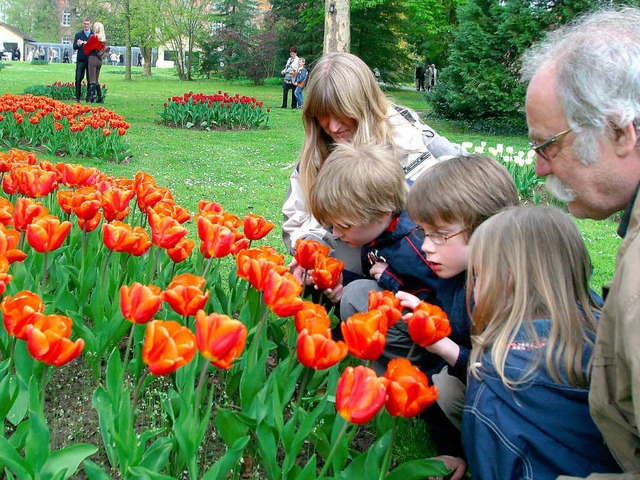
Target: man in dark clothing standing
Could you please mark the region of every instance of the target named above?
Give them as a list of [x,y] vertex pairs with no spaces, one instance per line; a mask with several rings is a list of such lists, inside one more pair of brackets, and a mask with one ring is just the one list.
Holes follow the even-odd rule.
[[82,81],[86,76],[87,93],[87,97],[86,101],[89,102],[89,92],[88,63],[88,59],[84,52],[84,45],[88,40],[91,34],[91,22],[90,18],[86,17],[83,20],[83,30],[76,33],[73,42],[73,49],[77,51],[76,64],[75,82],[76,94],[75,96],[76,102],[80,102],[82,95]]

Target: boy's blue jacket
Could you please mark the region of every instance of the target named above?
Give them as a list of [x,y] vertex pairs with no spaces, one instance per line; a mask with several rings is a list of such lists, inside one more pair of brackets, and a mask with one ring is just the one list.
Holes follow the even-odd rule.
[[[534,479],[538,480],[555,479],[560,475],[573,475],[583,477],[594,472],[618,472],[619,468],[604,443],[603,438],[590,416],[587,389],[556,383],[547,371],[544,356],[546,345],[532,345],[524,332],[519,332],[506,360],[506,376],[511,379],[518,379],[541,354],[542,362],[533,376],[516,390],[507,388],[497,374],[488,351],[482,358],[481,381],[469,374],[462,426],[463,445],[473,479]],[[533,325],[541,339],[545,339],[551,326],[551,320],[535,320]],[[588,363],[593,349],[585,344],[581,371],[586,375]],[[561,376],[566,377],[561,369]]]
[[466,370],[470,346],[470,328],[471,322],[467,312],[465,295],[466,271],[451,279],[441,279],[431,269],[421,248],[424,237],[414,230],[417,226],[404,210],[395,222],[374,241],[362,247],[361,252],[362,269],[367,277],[376,257],[390,265],[377,282],[382,288],[395,292],[401,290],[412,294],[424,301],[440,306],[448,315],[452,330],[450,338],[461,347],[460,356],[452,374],[459,372],[462,377],[466,376]]

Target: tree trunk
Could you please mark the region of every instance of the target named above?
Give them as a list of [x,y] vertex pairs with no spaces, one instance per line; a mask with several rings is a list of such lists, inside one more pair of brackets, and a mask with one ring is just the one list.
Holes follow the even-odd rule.
[[324,44],[323,53],[336,52],[350,52],[350,0],[325,0],[325,21]]

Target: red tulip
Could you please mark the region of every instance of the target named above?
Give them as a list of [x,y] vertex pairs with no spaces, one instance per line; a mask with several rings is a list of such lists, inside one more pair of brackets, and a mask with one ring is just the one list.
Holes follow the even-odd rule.
[[198,230],[198,235],[202,241],[200,250],[205,258],[222,258],[230,254],[235,238],[234,232],[231,229],[221,225],[213,223],[205,217],[199,216],[197,220]]
[[297,346],[297,356],[300,363],[307,367],[321,370],[329,368],[343,360],[348,353],[348,349],[345,343],[341,341],[335,341],[331,339],[331,334],[328,328],[324,335],[320,333],[310,333],[307,329],[303,329],[298,335]]
[[41,253],[49,252],[58,249],[62,244],[66,238],[71,228],[71,223],[68,221],[60,222],[60,219],[52,215],[47,214],[37,218],[28,226],[26,235],[28,243],[37,251]]
[[167,249],[167,253],[171,260],[176,264],[181,262],[187,259],[191,253],[195,245],[194,241],[185,237],[178,242],[174,248]]
[[443,338],[448,337],[451,333],[451,329],[447,315],[440,307],[425,302],[421,302],[414,310],[413,314],[408,321],[410,336],[413,342],[424,347],[430,346]]
[[245,347],[246,338],[248,333],[247,329],[242,322],[231,318],[225,315],[214,313],[207,315],[203,310],[199,310],[196,314],[196,338],[199,351],[206,358],[216,367],[222,369],[227,370],[231,368],[233,363],[243,351]]
[[26,342],[29,353],[37,360],[50,365],[57,366],[64,365],[79,356],[84,347],[84,340],[81,338],[74,342],[70,340],[72,322],[70,318],[60,315],[49,315],[37,314],[35,322],[27,326],[26,333]]
[[27,255],[23,251],[16,248],[20,240],[20,233],[15,230],[6,228],[0,224],[0,256],[4,256],[10,264],[24,261]]
[[0,295],[4,294],[7,284],[12,280],[12,276],[8,274],[9,262],[5,256],[0,256]]
[[115,187],[102,191],[102,207],[106,221],[119,220],[119,221],[123,220],[128,216],[130,209],[129,205],[135,194],[134,190]]
[[177,275],[174,279],[162,294],[162,299],[167,302],[176,313],[185,316],[195,315],[196,312],[204,307],[209,298],[209,292],[202,291],[206,283],[203,277],[199,277],[188,273]]
[[100,224],[102,219],[102,215],[99,210],[92,219],[88,219],[78,218],[77,221],[78,227],[82,230],[88,233],[94,231]]
[[100,191],[93,187],[83,187],[73,192],[71,200],[71,209],[76,216],[85,220],[92,220],[98,212],[102,204],[102,195]]
[[72,211],[71,204],[73,196],[73,190],[57,190],[57,198],[58,204],[64,212],[68,215],[70,215]]
[[0,224],[6,227],[7,226],[13,225],[13,218],[14,206],[12,202],[3,197],[0,197]]
[[381,312],[377,310],[372,311],[357,313],[341,324],[342,334],[351,354],[363,360],[376,360],[382,353],[386,344],[387,322],[387,317]]
[[161,289],[154,285],[143,285],[139,282],[135,282],[130,286],[123,285],[120,289],[120,305],[122,314],[125,319],[131,322],[142,324],[149,322],[159,310],[162,304]]
[[142,354],[143,362],[149,367],[149,371],[154,375],[159,376],[168,374],[189,363],[195,355],[197,349],[195,335],[187,328],[174,321],[153,320],[147,324],[146,334]]
[[4,324],[6,329],[9,334],[23,340],[26,340],[26,327],[35,321],[35,315],[44,311],[44,305],[40,297],[36,293],[24,290],[17,293],[13,296],[4,297],[0,305],[0,310],[2,311]]
[[263,298],[266,305],[278,316],[283,317],[294,315],[304,306],[304,302],[299,296],[302,291],[302,286],[293,275],[292,273],[288,272],[281,274],[273,270],[268,273],[263,292]]
[[387,392],[386,408],[392,416],[401,416],[405,418],[411,418],[416,416],[437,400],[438,394],[437,390],[435,386],[430,386],[426,375],[415,366],[406,358],[394,358],[389,362],[385,376],[389,381]]
[[313,281],[319,290],[324,290],[334,288],[339,282],[344,266],[344,262],[331,257],[327,257],[319,254],[316,258],[316,263],[312,275]]
[[400,301],[393,292],[385,290],[380,292],[371,290],[369,293],[368,302],[368,310],[378,310],[382,312],[387,316],[388,322],[388,327],[391,328],[396,322],[402,318],[402,306],[400,305]]
[[152,242],[159,247],[167,249],[170,248],[174,248],[181,239],[187,235],[187,230],[178,221],[173,218],[156,214],[151,212],[148,213],[148,221],[152,231]]
[[315,240],[299,239],[296,243],[295,248],[296,252],[294,257],[300,267],[306,270],[311,270],[315,268],[316,258],[318,255],[327,256],[331,248]]
[[308,301],[304,301],[303,306],[295,315],[295,327],[297,332],[300,333],[303,329],[307,330],[309,334],[319,333],[320,334],[326,334],[326,330],[330,330],[330,319],[324,306]]
[[[126,252],[130,253],[132,249],[136,246],[139,241],[139,231],[137,232],[128,224],[116,220],[103,225],[103,241],[106,247],[117,252]],[[146,234],[148,239],[148,235],[144,229],[140,229]]]
[[378,377],[372,369],[362,366],[347,367],[338,381],[336,392],[336,408],[339,414],[350,423],[359,424],[364,424],[368,422],[375,416],[385,403],[388,382],[386,378]]
[[279,273],[286,273],[288,269],[284,264],[284,256],[278,253],[274,248],[263,246],[259,249],[246,249],[240,252],[236,258],[238,277],[245,279],[258,291],[263,291],[269,272],[273,270]]
[[48,209],[42,204],[27,198],[21,197],[16,200],[14,212],[14,220],[13,218],[14,227],[19,231],[24,231],[27,227],[35,218],[48,213]]
[[252,241],[255,240],[259,240],[263,238],[274,228],[274,224],[266,220],[264,217],[250,213],[246,215],[243,221],[244,225],[244,233],[247,238]]
[[16,180],[20,193],[31,198],[35,198],[44,197],[50,194],[57,186],[57,178],[55,173],[46,171],[38,167],[32,166],[25,166],[13,170],[13,175]]
[[69,187],[86,187],[95,185],[96,182],[99,176],[99,171],[94,168],[87,168],[78,164],[62,164],[62,182]]

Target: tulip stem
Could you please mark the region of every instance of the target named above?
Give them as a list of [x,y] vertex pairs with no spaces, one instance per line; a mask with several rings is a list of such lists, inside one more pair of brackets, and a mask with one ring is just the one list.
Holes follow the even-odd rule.
[[413,343],[408,353],[406,358],[411,361],[411,358],[416,348],[417,344],[415,343]]
[[250,359],[250,366],[252,367],[257,364],[259,350],[259,346],[261,342],[261,339],[263,328],[269,313],[269,309],[265,309],[265,311],[261,318],[256,331],[253,341],[255,346],[252,352]]
[[311,369],[312,368],[306,367],[304,369],[304,375],[299,390],[297,399],[296,404],[299,408],[307,386],[310,377]]
[[45,364],[41,364],[43,365],[43,369],[40,382],[40,387],[41,399],[40,397],[42,408],[44,408],[44,404],[46,395],[45,394],[46,389],[49,366]]
[[134,394],[133,400],[131,405],[132,409],[135,409],[138,400],[141,392],[144,381],[149,372],[149,369],[145,369],[138,382],[135,389]]
[[203,387],[209,365],[210,362],[205,360],[204,365],[201,371],[197,388],[195,408],[197,413],[200,408],[203,391]]
[[109,249],[107,255],[106,255],[101,277],[101,283],[102,287],[107,289],[106,290],[108,291],[108,287],[106,285],[106,278],[107,268],[109,264],[109,261],[113,253],[113,250]]
[[41,280],[40,285],[41,294],[43,294],[48,275],[48,252],[44,252],[43,255],[43,271]]
[[382,468],[380,472],[379,480],[383,480],[387,474],[390,466],[392,454],[392,448],[397,431],[397,427],[398,417],[394,417],[393,422],[393,426],[388,444],[383,461]]
[[206,278],[206,276],[212,264],[214,258],[212,255],[208,260],[203,271],[202,277]]
[[338,416],[344,423],[335,441],[334,442],[321,471],[318,478],[322,478],[328,469],[331,462],[332,458],[336,451],[349,425],[349,423],[345,421],[340,417]]
[[137,325],[133,322],[130,332],[125,352],[123,362],[123,374],[126,375],[128,366],[128,361],[129,353],[131,349],[133,341],[135,326]]

